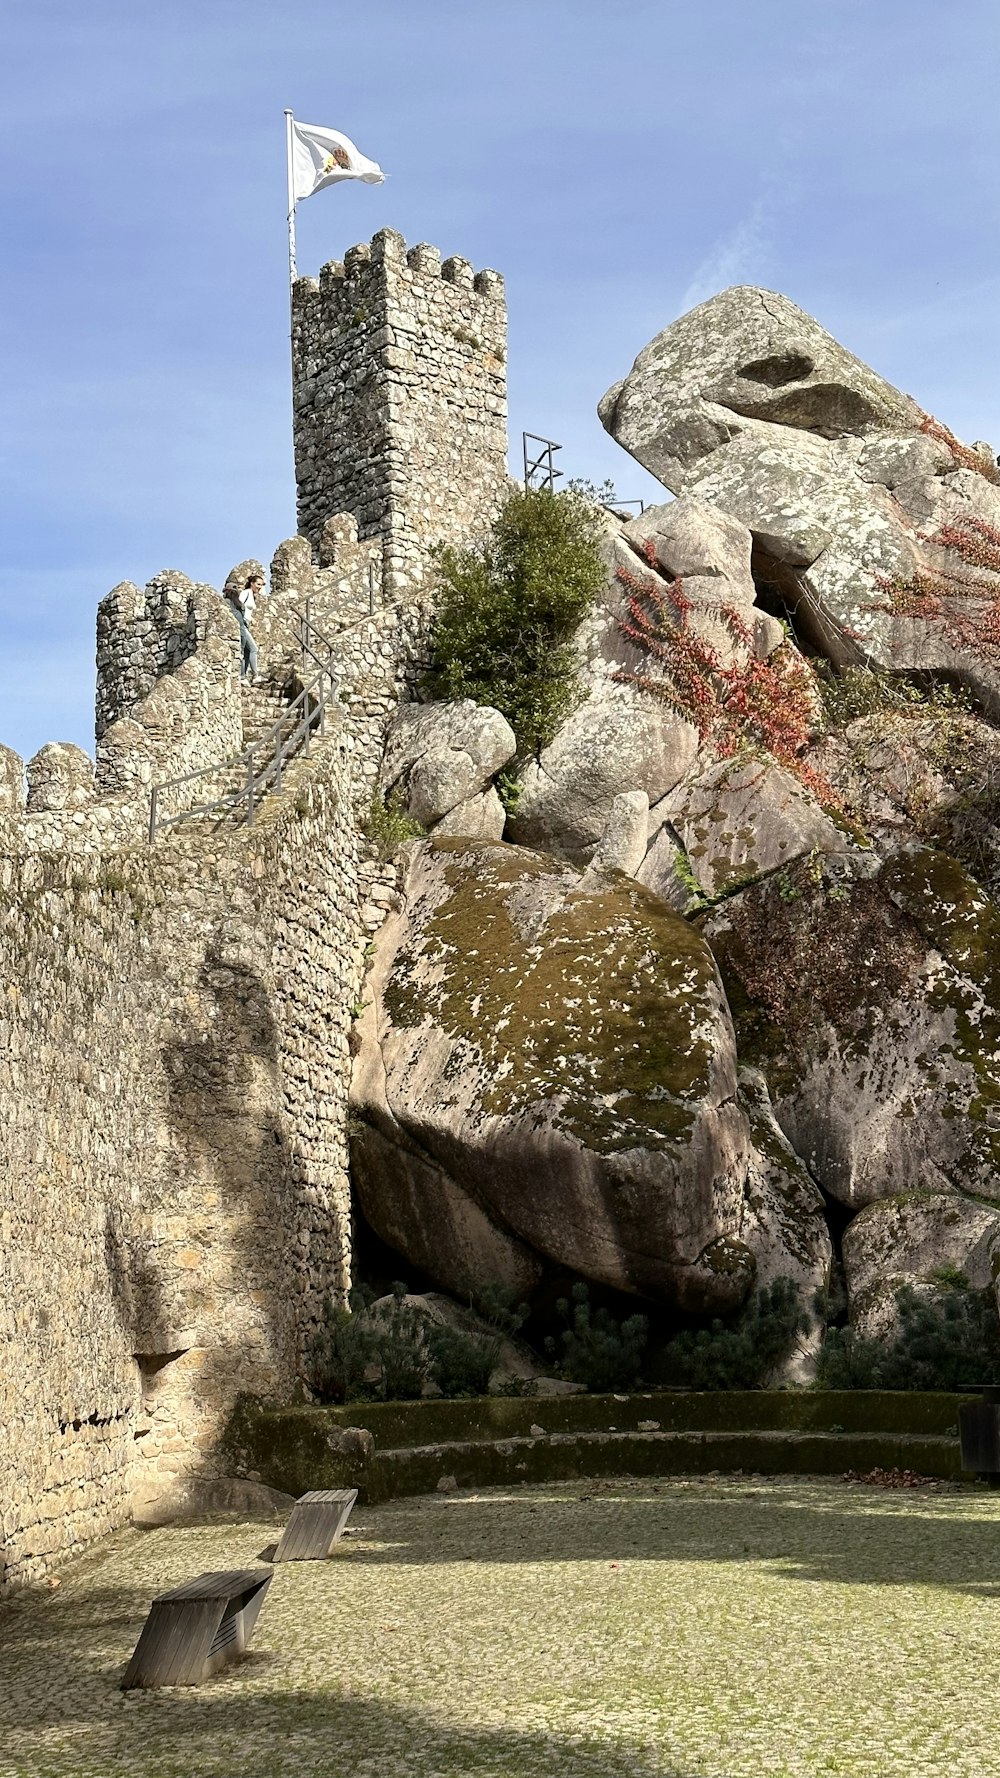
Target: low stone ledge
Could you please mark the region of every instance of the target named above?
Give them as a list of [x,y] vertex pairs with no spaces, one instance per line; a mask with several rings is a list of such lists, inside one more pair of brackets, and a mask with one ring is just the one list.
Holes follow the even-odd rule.
[[491,1398],[471,1401],[353,1404],[341,1409],[310,1407],[265,1410],[244,1397],[234,1415],[227,1438],[228,1459],[237,1473],[297,1495],[311,1488],[357,1486],[364,1500],[378,1500],[435,1490],[442,1475],[454,1475],[459,1487],[477,1487],[617,1474],[660,1475],[740,1470],[766,1473],[829,1474],[899,1467],[941,1477],[959,1476],[958,1407],[962,1398],[946,1394],[859,1392],[760,1391],[657,1395]]

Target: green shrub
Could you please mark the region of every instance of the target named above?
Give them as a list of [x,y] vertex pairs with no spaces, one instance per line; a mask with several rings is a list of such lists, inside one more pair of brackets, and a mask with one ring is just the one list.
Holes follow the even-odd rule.
[[598,509],[577,494],[515,489],[507,498],[487,542],[464,551],[446,547],[438,552],[440,591],[432,643],[433,663],[430,682],[437,697],[470,699],[499,709],[514,728],[519,758],[529,757],[549,741],[579,697],[578,665],[572,639],[606,576],[599,549],[601,521]]
[[326,1300],[322,1324],[311,1345],[308,1366],[309,1383],[321,1401],[339,1403],[354,1400],[400,1400],[420,1398],[432,1371],[424,1316],[406,1300],[406,1284],[395,1283],[390,1304],[374,1311],[372,1293],[362,1287],[352,1291],[349,1310]]
[[928,1297],[905,1285],[894,1292],[900,1321],[895,1336],[882,1340],[869,1338],[848,1327],[829,1329],[821,1352],[817,1372],[817,1386],[829,1389],[937,1390],[947,1391],[988,1383],[1000,1383],[1000,1325],[992,1292],[972,1289],[964,1275],[944,1267],[931,1279],[943,1290],[941,1295]]
[[450,1325],[441,1325],[430,1328],[427,1339],[433,1379],[445,1397],[476,1396],[488,1393],[491,1377],[499,1361],[502,1343],[501,1337],[469,1332]]
[[494,1282],[487,1282],[469,1289],[469,1305],[478,1315],[501,1335],[510,1338],[515,1337],[528,1318],[530,1313],[528,1305],[519,1299],[519,1293],[510,1287]]
[[382,1370],[382,1396],[388,1400],[419,1399],[431,1375],[431,1362],[427,1336],[427,1318],[414,1305],[406,1301],[408,1292],[405,1282],[393,1282],[391,1298],[387,1306],[381,1306],[372,1317],[378,1329],[380,1359]]
[[777,1365],[788,1356],[796,1336],[808,1326],[796,1286],[789,1278],[779,1278],[756,1292],[736,1322],[713,1321],[709,1328],[682,1332],[666,1345],[660,1361],[666,1386],[681,1386],[699,1390],[744,1390],[764,1387]]
[[372,842],[382,860],[388,859],[401,843],[411,839],[424,838],[425,831],[419,822],[405,813],[402,791],[395,789],[386,798],[376,789],[361,825],[364,836]]
[[363,1293],[356,1291],[351,1294],[351,1308],[338,1306],[329,1298],[325,1301],[321,1325],[311,1344],[308,1356],[308,1374],[312,1388],[322,1401],[338,1403],[377,1396],[378,1390],[370,1381],[371,1374],[380,1364],[378,1329],[366,1314],[367,1306]]
[[[606,1308],[591,1309],[587,1283],[579,1282],[573,1286],[571,1324],[561,1335],[560,1369],[570,1380],[583,1384],[591,1392],[627,1391],[637,1385],[648,1336],[648,1319],[639,1313],[620,1322]],[[565,1298],[557,1302],[557,1312],[565,1319],[570,1319],[571,1305]],[[546,1349],[553,1354],[557,1351],[556,1340],[546,1340]]]

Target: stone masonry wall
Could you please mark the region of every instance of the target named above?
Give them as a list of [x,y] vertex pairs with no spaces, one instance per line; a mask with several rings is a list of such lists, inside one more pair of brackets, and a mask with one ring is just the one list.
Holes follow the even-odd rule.
[[[362,836],[390,715],[420,684],[434,542],[465,543],[485,529],[506,487],[505,307],[501,278],[384,232],[312,281],[299,281],[294,298],[296,464],[302,532],[274,556],[271,596],[257,608],[262,683],[241,687],[236,620],[219,596],[175,571],[113,590],[98,612],[97,769],[78,748],[51,744],[27,765],[0,748],[0,1585],[25,1581],[125,1520],[142,1497],[179,1491],[217,1470],[220,1434],[239,1390],[288,1399],[326,1298],[350,1284],[350,1206],[346,1137],[350,1021],[362,991],[365,941],[395,900],[396,872]],[[148,844],[149,785],[197,768],[220,765],[220,784],[202,779],[167,812],[182,811],[220,787],[245,737],[270,734],[276,711],[308,683],[315,666],[298,647],[306,601],[315,649],[331,649],[338,697],[251,827],[189,816]]]
[[362,935],[357,878],[358,843],[348,795],[354,744],[345,727],[332,734],[290,776],[257,825],[219,835],[190,822],[165,843],[103,855],[25,854],[0,859],[0,1262],[0,1474],[4,1577],[21,1581],[125,1519],[135,1499],[212,1469],[215,1443],[238,1388],[287,1399],[325,1294],[348,1286],[350,1239],[345,1118],[350,1010],[358,995]]
[[299,529],[317,545],[330,514],[353,513],[362,539],[379,536],[386,555],[386,591],[392,594],[419,583],[426,574],[428,547],[437,542],[465,543],[488,526],[506,486],[506,309],[502,277],[455,257],[442,262],[438,250],[423,244],[408,251],[400,234],[385,230],[322,269],[320,279],[298,279],[293,292],[293,388]]
[[362,995],[363,945],[394,899],[395,873],[361,837],[358,821],[372,795],[387,719],[419,675],[417,614],[394,601],[372,609],[371,555],[342,514],[327,537],[323,567],[300,538],[280,547],[260,633],[279,679],[294,668],[296,628],[289,615],[309,597],[314,621],[333,644],[340,695],[308,757],[298,758],[251,828],[188,819],[150,846],[144,841],[149,769],[179,768],[185,731],[197,755],[216,760],[239,706],[238,658],[231,638],[212,636],[212,613],[195,650],[104,730],[100,758],[124,762],[113,794],[101,794],[79,749],[44,748],[27,775],[45,809],[24,813],[19,761],[4,753],[7,808],[0,815],[0,1102],[13,1111],[0,1128],[0,1352],[0,1470],[8,1484],[1,1511],[4,1580],[17,1584],[122,1522],[138,1503],[214,1473],[218,1438],[239,1390],[288,1399],[326,1295],[344,1293],[350,1282],[350,1209],[346,1125],[351,1010]]
[[[220,598],[210,587],[193,583],[178,570],[163,570],[141,590],[129,582],[120,583],[102,600],[97,613],[97,660],[96,733],[99,742],[110,723],[127,714],[150,692],[161,675],[175,671],[197,648],[208,632]],[[234,635],[237,631],[234,618],[230,619]]]

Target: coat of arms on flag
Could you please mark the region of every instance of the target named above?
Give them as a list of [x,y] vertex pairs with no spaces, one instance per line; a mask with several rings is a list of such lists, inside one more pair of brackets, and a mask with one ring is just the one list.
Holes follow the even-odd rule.
[[379,165],[362,154],[351,140],[340,132],[291,120],[291,154],[295,201],[299,201],[328,186],[352,178],[367,183],[382,183],[385,177]]

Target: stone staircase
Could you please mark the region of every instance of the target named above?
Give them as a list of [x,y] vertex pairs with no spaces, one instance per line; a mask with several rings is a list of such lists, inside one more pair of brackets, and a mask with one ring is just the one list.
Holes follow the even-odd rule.
[[[152,788],[148,839],[153,843],[157,833],[185,821],[207,821],[214,825],[252,823],[266,798],[280,788],[286,771],[303,752],[308,752],[313,736],[324,732],[327,708],[336,700],[337,689],[332,647],[316,634],[326,657],[305,648],[300,668],[285,664],[255,681],[241,681],[241,710],[244,747],[238,757]],[[170,799],[179,792],[184,792],[188,812],[173,813]]]
[[290,704],[298,688],[284,675],[257,679],[253,684],[245,678],[241,683],[241,692],[244,748],[261,741],[288,715]]

